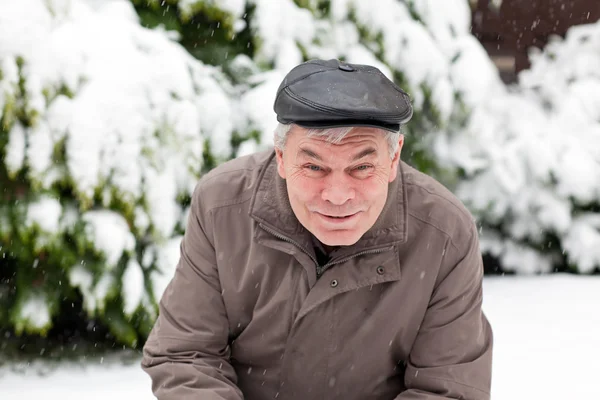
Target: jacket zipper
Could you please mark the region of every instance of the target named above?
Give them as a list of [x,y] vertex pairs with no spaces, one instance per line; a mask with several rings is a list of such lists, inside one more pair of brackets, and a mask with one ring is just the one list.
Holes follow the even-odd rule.
[[259,224],[260,227],[273,235],[278,238],[292,244],[300,249],[310,257],[316,265],[317,279],[321,277],[324,272],[330,267],[334,265],[342,263],[362,255],[371,254],[375,254],[384,252],[389,250],[393,247],[387,247],[378,249],[366,250],[346,257],[339,260],[328,263],[321,267],[315,257],[308,252],[304,247],[297,242],[287,237],[282,235],[262,224]]
[[269,228],[262,224],[259,224],[260,227],[273,235],[278,238],[292,244],[303,251],[305,253],[311,258],[317,267],[318,269],[318,262],[316,258],[308,251],[301,245],[297,242],[289,238],[278,233],[270,228]]

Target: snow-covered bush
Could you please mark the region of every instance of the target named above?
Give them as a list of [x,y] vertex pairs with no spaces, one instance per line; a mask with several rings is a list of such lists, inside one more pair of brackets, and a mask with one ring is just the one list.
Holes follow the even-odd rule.
[[231,136],[237,127],[233,90],[219,70],[198,61],[163,31],[142,28],[131,2],[123,0],[100,1],[84,0],[21,0],[0,3],[0,279],[0,327],[13,329],[18,333],[47,333],[57,313],[68,313],[74,298],[81,296],[89,317],[101,319],[122,344],[133,345],[146,335],[156,316],[156,302],[174,270],[189,198],[203,167],[203,155],[209,142],[217,160],[231,157]]
[[569,270],[589,274],[600,267],[600,67],[600,23],[571,27],[565,39],[554,39],[542,52],[536,51],[531,54],[532,67],[520,74],[518,84],[509,88],[500,86],[490,90],[484,101],[474,109],[468,128],[461,136],[438,141],[438,160],[461,167],[465,176],[456,191],[482,223],[482,248],[497,258],[503,269],[520,273],[544,273],[556,270]]

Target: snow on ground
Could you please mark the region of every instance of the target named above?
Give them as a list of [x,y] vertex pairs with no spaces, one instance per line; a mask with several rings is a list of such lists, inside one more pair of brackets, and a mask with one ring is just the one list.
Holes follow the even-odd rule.
[[[489,277],[485,279],[484,307],[495,331],[494,369],[492,399],[496,400],[569,399],[600,399],[600,388],[597,383],[600,369],[600,314],[597,309],[600,299],[600,277],[571,276],[562,274],[537,277]],[[148,400],[153,399],[150,389],[150,379],[140,370],[138,361],[125,365],[106,360],[83,367],[79,366],[66,366],[44,376],[37,375],[38,368],[31,368],[26,365],[17,365],[19,373],[4,368],[0,370],[0,399],[5,400],[97,400]]]
[[494,364],[492,399],[506,400],[600,399],[600,387],[598,383],[600,368],[600,314],[597,309],[600,302],[600,277],[550,275],[545,277],[487,278],[484,289],[484,308],[494,329],[495,337]]

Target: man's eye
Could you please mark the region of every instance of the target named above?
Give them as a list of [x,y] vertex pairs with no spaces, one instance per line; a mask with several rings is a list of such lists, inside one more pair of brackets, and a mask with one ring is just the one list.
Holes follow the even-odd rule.
[[313,171],[317,172],[322,170],[321,169],[319,166],[314,165],[310,165],[306,167]]
[[369,165],[361,165],[357,167],[356,166],[356,170],[363,171],[370,169],[372,167]]

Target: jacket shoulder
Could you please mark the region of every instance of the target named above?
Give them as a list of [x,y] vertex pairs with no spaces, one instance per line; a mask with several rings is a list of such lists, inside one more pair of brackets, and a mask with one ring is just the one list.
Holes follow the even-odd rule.
[[403,162],[402,168],[408,208],[408,215],[434,227],[446,234],[455,245],[469,238],[474,230],[475,220],[471,213],[460,200],[448,188],[432,177],[419,171]]
[[260,172],[267,163],[272,159],[273,150],[262,151],[230,160],[219,165],[203,175],[197,184],[193,196],[196,201],[202,203],[205,210],[209,210],[213,208],[228,205],[239,203],[250,199],[258,181]]

